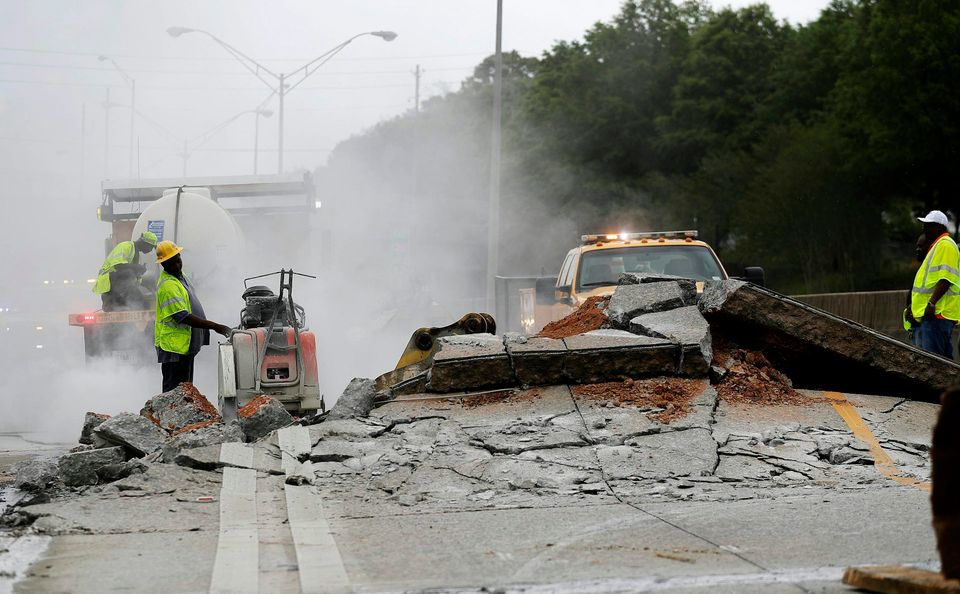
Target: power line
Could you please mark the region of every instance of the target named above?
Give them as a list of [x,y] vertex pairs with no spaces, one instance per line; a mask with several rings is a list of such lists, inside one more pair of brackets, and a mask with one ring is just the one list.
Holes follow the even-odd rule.
[[[129,68],[125,71],[133,73],[174,74],[178,75],[223,76],[239,76],[250,77],[249,73],[245,71],[206,71],[162,69],[143,69]],[[60,64],[43,64],[0,61],[0,66],[35,68],[76,70],[110,72],[114,72],[114,68],[107,68],[91,66]],[[409,75],[408,70],[383,70],[379,71],[322,71],[317,74],[324,76],[352,76],[375,75]],[[476,66],[468,66],[437,68],[433,68],[432,71],[451,71],[472,70]]]
[[[435,54],[404,56],[359,56],[338,58],[338,61],[350,61],[413,60],[485,56],[490,55],[486,50],[477,52],[446,54]],[[153,60],[172,60],[192,62],[201,61],[230,62],[234,58],[224,57],[178,56],[146,56],[128,55],[109,53],[115,58]],[[0,51],[76,56],[91,56],[96,57],[110,52],[83,52],[29,48],[22,48],[0,47]],[[306,62],[311,58],[260,58],[264,61],[287,62]]]
[[[0,83],[23,84],[84,87],[103,89],[110,88],[124,89],[128,87],[105,84],[59,81],[42,81],[19,79],[0,79]],[[138,85],[138,88],[155,90],[182,91],[262,91],[262,87],[228,87],[216,86],[194,87],[174,87],[167,85]],[[367,85],[345,86],[323,86],[299,87],[303,90],[321,90],[325,91],[336,90],[352,90],[398,88],[408,88],[408,84],[396,84],[394,85]]]

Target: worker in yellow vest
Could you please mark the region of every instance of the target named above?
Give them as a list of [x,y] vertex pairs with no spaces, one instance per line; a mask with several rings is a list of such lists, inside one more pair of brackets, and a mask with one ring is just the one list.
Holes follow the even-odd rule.
[[183,264],[180,254],[183,248],[175,245],[172,241],[161,241],[157,247],[157,261],[163,268],[157,283],[155,333],[155,344],[162,373],[162,390],[166,392],[176,388],[181,382],[193,382],[194,360],[202,345],[210,344],[210,329],[227,337],[231,332],[230,327],[205,319],[204,311],[191,283],[183,274]]
[[960,317],[960,251],[948,231],[948,219],[942,211],[934,210],[924,217],[917,219],[924,224],[924,235],[930,246],[916,275],[911,292],[910,306],[904,315],[905,323],[913,326],[914,333],[913,338],[915,345],[930,352],[952,359],[953,349],[951,340],[953,330]]
[[139,254],[148,252],[157,246],[157,237],[154,233],[147,231],[134,241],[126,241],[118,243],[104,260],[93,288],[93,292],[100,294],[104,311],[112,311],[126,309],[139,309],[149,307],[149,296],[140,290],[140,278],[147,268],[139,262]]

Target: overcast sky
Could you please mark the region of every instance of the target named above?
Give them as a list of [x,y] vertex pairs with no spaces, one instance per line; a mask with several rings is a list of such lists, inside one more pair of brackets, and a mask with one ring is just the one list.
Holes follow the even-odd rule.
[[[355,41],[288,96],[286,107],[286,169],[315,167],[338,141],[413,107],[415,66],[422,66],[421,97],[454,90],[477,62],[493,50],[495,0],[287,1],[220,0],[216,1],[168,0],[162,2],[7,0],[0,7],[0,151],[4,168],[20,175],[49,173],[49,168],[85,169],[85,180],[126,176],[129,170],[130,88],[109,62],[97,61],[100,54],[111,56],[137,83],[135,134],[139,152],[133,166],[144,178],[181,174],[183,142],[187,138],[188,174],[253,173],[254,117],[250,112],[201,142],[198,137],[237,114],[254,109],[271,91],[211,40],[197,33],[172,39],[164,30],[175,25],[205,29],[277,72],[288,72],[358,32],[385,29],[400,34],[391,44],[370,36]],[[538,56],[558,40],[577,39],[596,21],[609,19],[618,11],[620,0],[506,0],[503,47]],[[277,171],[277,115],[260,121],[260,173]],[[802,23],[816,17],[826,0],[771,1],[777,17]],[[110,89],[109,147],[104,148],[106,88]],[[268,100],[265,108],[276,111],[276,98]],[[85,126],[85,139],[81,146],[81,121]]]

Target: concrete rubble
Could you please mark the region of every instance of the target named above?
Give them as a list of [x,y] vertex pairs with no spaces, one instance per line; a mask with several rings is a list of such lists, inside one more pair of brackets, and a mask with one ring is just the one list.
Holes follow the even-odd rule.
[[178,431],[190,426],[221,421],[221,416],[217,410],[197,389],[192,383],[182,383],[171,391],[159,394],[148,400],[139,415],[151,420],[156,425],[168,431]]
[[93,430],[105,421],[109,419],[110,415],[103,414],[92,412],[86,412],[80,438],[79,439],[80,444],[92,445],[94,443],[93,434]]
[[[215,492],[225,466],[257,469],[259,480],[310,486],[320,497],[331,522],[389,514],[398,523],[411,516],[491,510],[596,509],[613,505],[636,508],[662,502],[794,501],[814,491],[821,496],[902,488],[878,472],[871,449],[844,422],[822,390],[835,389],[834,378],[845,373],[872,386],[895,380],[916,389],[898,397],[847,395],[903,477],[925,482],[930,476],[930,427],[940,407],[921,400],[943,382],[918,370],[897,368],[908,363],[936,366],[944,377],[960,379],[959,367],[763,289],[732,281],[708,282],[700,294],[696,283],[675,278],[627,275],[604,308],[604,322],[560,338],[480,335],[445,337],[421,381],[399,383],[383,392],[372,380],[353,379],[332,411],[307,420],[310,452],[285,474],[277,431],[295,421],[278,401],[260,396],[238,411],[238,423],[225,425],[217,414],[200,418],[206,407],[186,395],[191,387],[151,398],[139,416],[123,412],[97,426],[91,434],[109,445],[62,455],[52,477],[50,465],[21,470],[24,483],[42,491],[61,481],[73,490],[57,502],[21,506],[8,513],[7,524],[29,524],[50,534],[81,533],[98,520],[85,517],[85,504],[106,499],[116,505],[131,526],[156,529],[136,514],[136,499],[170,502],[173,524],[189,525],[191,514],[216,513],[175,506]],[[798,358],[839,366],[839,372],[798,372],[785,360],[788,349]],[[229,456],[238,447],[252,450],[252,456]],[[820,333],[838,338],[843,348],[831,345]]]
[[291,424],[294,420],[290,414],[280,402],[275,399],[260,395],[253,399],[237,411],[237,416],[243,432],[249,440],[255,440],[265,436],[276,430]]

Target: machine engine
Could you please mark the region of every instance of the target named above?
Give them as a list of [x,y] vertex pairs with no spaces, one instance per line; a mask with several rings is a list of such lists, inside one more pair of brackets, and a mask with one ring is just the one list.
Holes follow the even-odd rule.
[[220,381],[219,394],[220,406],[226,419],[234,418],[237,409],[259,395],[271,396],[281,402],[290,412],[302,414],[324,409],[318,379],[315,334],[306,328],[305,310],[292,300],[293,276],[301,276],[290,270],[280,270],[280,277],[280,291],[276,294],[268,287],[259,285],[246,288],[242,295],[245,305],[240,314],[240,324],[227,341],[220,345],[219,370]]

